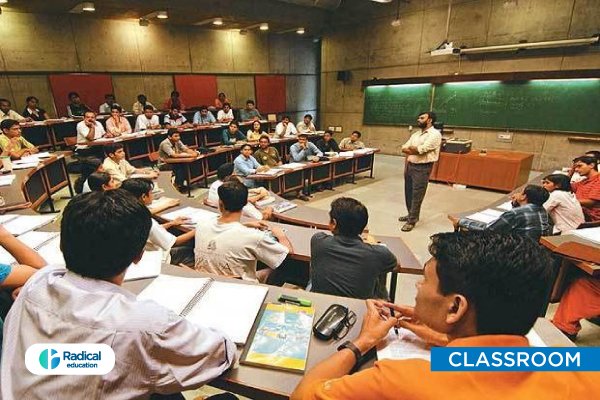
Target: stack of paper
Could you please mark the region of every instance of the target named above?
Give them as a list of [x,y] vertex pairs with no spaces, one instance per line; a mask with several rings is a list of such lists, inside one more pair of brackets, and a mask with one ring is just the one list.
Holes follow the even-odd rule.
[[492,209],[487,209],[467,216],[466,218],[476,221],[482,222],[488,224],[498,219],[504,212]]
[[179,217],[187,217],[189,221],[186,221],[185,225],[194,226],[201,221],[213,218],[220,214],[214,212],[198,208],[190,207],[185,207],[180,209],[167,213],[161,215],[161,217],[167,220],[171,221]]
[[273,206],[273,210],[278,213],[282,213],[297,207],[297,205],[288,201],[283,201]]
[[[48,242],[59,235],[58,232],[44,232],[30,231],[20,236],[19,240],[30,248],[37,251],[44,244]],[[10,265],[16,262],[15,258],[7,251],[2,247],[0,245],[0,263],[6,264]]]
[[301,163],[297,163],[294,162],[290,163],[279,166],[279,168],[288,169],[295,169],[304,168],[305,165]]
[[20,163],[13,162],[13,170],[18,170],[23,169],[34,168],[38,166],[39,162],[39,160],[34,161],[36,162]]
[[578,229],[571,231],[572,234],[584,239],[600,244],[600,227],[593,227],[595,228],[590,228]]
[[57,216],[55,215],[19,215],[18,217],[10,220],[8,222],[2,223],[5,229],[15,236],[18,236],[46,225],[53,221]]

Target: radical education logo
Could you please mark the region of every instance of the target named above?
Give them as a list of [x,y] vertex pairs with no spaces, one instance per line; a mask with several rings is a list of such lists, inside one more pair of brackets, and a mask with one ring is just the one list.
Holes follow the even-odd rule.
[[41,352],[39,358],[39,362],[41,366],[45,369],[54,369],[59,366],[60,361],[60,357],[57,351],[53,349],[46,349]]
[[35,344],[30,346],[27,350],[25,356],[25,363],[28,370],[32,373],[38,375],[104,375],[110,372],[114,368],[115,360],[115,354],[111,347],[105,344],[101,344],[83,343],[79,344],[72,343],[66,344],[48,343],[46,344]]

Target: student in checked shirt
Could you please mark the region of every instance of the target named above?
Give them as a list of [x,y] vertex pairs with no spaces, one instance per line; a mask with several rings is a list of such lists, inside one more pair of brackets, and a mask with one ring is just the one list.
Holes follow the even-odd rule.
[[[151,226],[150,211],[132,195],[121,189],[102,192],[96,192],[74,197],[64,209],[61,225],[61,247],[67,268],[50,266],[38,271],[22,289],[5,322],[2,362],[0,368],[0,394],[3,400],[24,399],[148,399],[152,393],[169,394],[199,387],[219,376],[232,366],[236,358],[236,345],[220,331],[192,323],[150,300],[138,301],[136,295],[122,287],[125,274],[130,265],[141,260]],[[110,345],[115,354],[115,364],[113,370],[104,375],[65,375],[43,376],[30,373],[25,366],[25,350],[35,343],[89,343]]]
[[[540,246],[519,235],[473,232],[457,232],[434,234],[429,249],[432,257],[425,265],[423,278],[417,285],[416,303],[414,307],[397,305],[375,300],[367,300],[367,310],[357,339],[343,343],[336,353],[307,371],[291,397],[292,400],[327,399],[361,400],[366,399],[390,400],[401,399],[549,399],[573,400],[599,397],[600,385],[597,373],[560,371],[526,372],[493,371],[489,372],[454,371],[442,372],[431,371],[431,362],[421,359],[389,360],[377,361],[374,366],[349,375],[358,360],[385,338],[394,325],[410,330],[432,345],[455,347],[526,347],[530,344],[525,336],[533,326],[546,301],[548,288],[553,277],[552,260]],[[395,317],[389,312],[395,310]]]

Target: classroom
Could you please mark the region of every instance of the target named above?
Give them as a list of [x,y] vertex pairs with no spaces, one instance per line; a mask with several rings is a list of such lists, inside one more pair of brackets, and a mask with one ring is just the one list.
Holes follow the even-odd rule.
[[600,397],[600,59],[600,0],[148,0],[142,1],[0,0],[0,134],[0,399],[150,399],[154,400],[335,399],[576,399]]

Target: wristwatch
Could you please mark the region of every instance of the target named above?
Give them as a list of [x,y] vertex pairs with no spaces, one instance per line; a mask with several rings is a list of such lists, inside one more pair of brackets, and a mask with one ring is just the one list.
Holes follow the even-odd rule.
[[356,360],[356,364],[360,361],[362,357],[361,352],[351,341],[346,341],[337,348],[338,352],[344,349],[348,349],[352,351],[354,353]]

